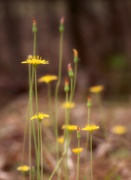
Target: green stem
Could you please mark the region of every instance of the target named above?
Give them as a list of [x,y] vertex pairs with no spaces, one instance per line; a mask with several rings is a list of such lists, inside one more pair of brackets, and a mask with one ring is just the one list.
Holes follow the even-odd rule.
[[[32,159],[31,154],[32,148],[32,144],[31,131],[31,123],[29,123],[29,165],[31,168],[32,164],[32,160],[31,157]],[[32,176],[31,178],[31,170],[29,173],[29,180],[31,180]]]
[[70,102],[72,102],[73,98],[73,87],[74,89],[73,84],[73,77],[71,77],[71,81],[70,92]]
[[[91,108],[89,106],[87,109],[87,125],[91,124],[90,123],[90,120],[91,116],[90,118],[91,112]],[[86,141],[86,151],[88,148],[88,144],[89,136],[89,132],[87,130]],[[87,179],[86,176],[86,166],[85,167],[85,177],[84,175],[85,179]],[[86,165],[86,160],[87,161],[85,157],[85,163]]]
[[72,92],[73,90],[72,95],[72,99],[73,99],[75,91],[76,85],[77,73],[78,66],[76,62],[75,64],[74,71],[74,79],[73,88]]
[[[41,144],[40,133],[40,129],[41,129],[39,121],[37,121],[38,133],[38,144],[37,159],[37,179],[40,180],[41,176],[40,175],[40,166],[39,168],[40,164],[40,162],[41,156],[40,158],[41,154]],[[35,77],[35,91],[36,105],[36,113],[38,116],[38,98],[37,83],[37,67],[34,67],[35,75],[34,79]]]
[[[65,125],[68,125],[69,124],[68,113],[69,110],[66,108],[65,109]],[[65,129],[64,134],[64,139],[68,138],[68,131],[69,130]],[[66,96],[65,101],[67,104],[68,100],[68,92],[66,92]]]
[[93,166],[92,159],[93,161],[92,154],[92,131],[90,134],[90,174],[91,180],[93,180]]
[[[34,70],[33,72],[32,67],[33,66],[29,65],[29,118],[33,115],[33,110],[32,106],[33,102],[33,86],[34,74]],[[32,121],[31,123],[29,119],[29,166],[31,167],[32,165],[32,159],[31,155],[32,147]],[[32,175],[30,170],[30,175],[29,176],[30,180],[32,179]]]
[[25,154],[25,149],[26,137],[28,124],[28,116],[29,106],[29,102],[28,105],[26,116],[26,121],[24,127],[24,136],[23,141],[22,154],[22,166],[24,162],[24,160],[25,156],[24,158]]
[[47,85],[48,97],[49,109],[50,117],[51,121],[53,117],[52,112],[52,106],[51,93],[51,84],[49,82]]
[[34,37],[33,50],[33,56],[37,55],[36,54],[36,33],[34,33]]
[[[72,102],[73,78],[71,78],[71,91],[70,91],[70,97],[68,98],[68,93],[66,92],[66,102],[68,102],[68,101],[71,103]],[[68,109],[66,108],[66,111],[65,112],[66,112],[66,116],[65,116],[65,123],[67,125],[69,124],[70,112],[72,110],[70,108]],[[66,131],[69,131],[65,129],[65,133]],[[68,99],[70,99],[68,100]]]
[[43,176],[43,168],[44,170],[43,165],[43,153],[42,148],[43,144],[42,133],[42,124],[40,122],[40,136],[41,150],[41,179],[43,180],[44,179]]
[[34,71],[35,69],[35,91],[36,105],[36,112],[38,115],[38,97],[37,84],[37,68],[35,66]]
[[53,171],[51,175],[48,180],[51,180],[59,167],[67,153],[68,148],[70,143],[70,139],[72,138],[70,138],[66,147],[61,157],[57,163],[54,170]]
[[[65,125],[68,125],[69,123],[69,117],[68,112],[69,114],[69,109],[66,108],[65,111]],[[68,162],[67,164],[68,156],[68,148],[66,151],[66,179],[68,179]],[[68,137],[69,133],[68,135],[68,129],[65,129],[64,134],[64,140],[67,145],[68,143]],[[66,98],[65,102],[68,102],[68,92],[66,92]],[[66,142],[67,140],[67,144]]]
[[40,130],[41,126],[40,128],[40,122],[38,122],[38,145],[37,158],[37,179],[40,180],[41,179],[40,170],[40,166],[39,168],[40,164],[40,160],[41,156],[40,158],[41,152],[41,146],[40,142],[41,144],[40,137]]
[[[58,94],[59,88],[61,81],[62,67],[62,61],[63,47],[63,32],[60,32],[60,40],[59,55],[59,63],[58,76],[58,80],[56,85],[55,94],[55,105],[56,109],[55,120],[55,135],[57,140],[58,136]],[[59,146],[57,141],[56,143],[56,149],[57,161],[59,158]]]
[[[28,116],[32,117],[33,115],[33,93],[34,79],[36,78],[35,75],[35,70],[33,66],[32,70],[31,75],[32,73],[31,77],[30,86],[30,100],[29,104],[30,110],[30,115]],[[36,156],[37,158],[37,148],[36,137],[35,126],[35,122],[34,121],[30,121],[32,131],[34,143]],[[35,81],[35,87],[36,85],[36,79]]]
[[[79,171],[80,159],[80,153],[78,153],[77,158],[77,178],[75,179],[79,180]],[[78,138],[78,150],[80,147],[80,138]]]
[[90,123],[90,119],[91,109],[92,108],[88,107],[88,111],[87,118],[87,125],[91,124]]
[[55,168],[52,173],[48,180],[51,180],[56,172],[58,168],[63,160],[65,155],[65,153],[64,153],[57,163],[57,166],[56,164]]

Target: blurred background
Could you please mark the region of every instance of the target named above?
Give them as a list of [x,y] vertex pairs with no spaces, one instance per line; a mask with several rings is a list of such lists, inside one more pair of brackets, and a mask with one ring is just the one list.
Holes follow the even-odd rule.
[[[44,59],[49,60],[50,65],[38,66],[38,78],[43,75],[48,74],[58,74],[59,46],[59,27],[61,16],[65,19],[65,25],[63,51],[63,61],[62,80],[59,93],[64,96],[64,91],[63,89],[65,77],[67,76],[67,65],[71,62],[73,67],[73,48],[77,49],[79,54],[79,60],[77,84],[75,97],[84,97],[82,103],[77,99],[78,104],[71,117],[72,123],[83,126],[87,115],[87,110],[86,103],[89,86],[104,85],[105,89],[102,93],[102,102],[98,94],[92,98],[93,104],[93,111],[92,115],[93,123],[100,125],[100,130],[93,140],[93,150],[96,157],[94,164],[94,170],[98,180],[103,179],[108,175],[113,174],[110,179],[118,179],[131,180],[131,173],[130,169],[131,165],[131,102],[131,0],[52,0],[0,0],[0,179],[7,180],[19,179],[16,175],[16,167],[21,163],[21,157],[25,116],[27,111],[28,89],[28,66],[20,63],[28,58],[27,57],[33,53],[33,43],[32,20],[36,19],[38,29],[37,38],[37,54]],[[47,92],[43,94],[43,90],[47,90],[46,84],[38,86],[38,90],[42,90],[39,99],[40,107],[44,109],[42,104],[47,107]],[[44,142],[51,142],[51,150],[54,142],[54,135],[51,128],[44,127]],[[126,127],[126,133],[121,136],[113,134],[111,130],[114,125],[121,125]],[[45,160],[45,172],[49,175],[53,168],[50,165],[50,157],[55,158],[44,149],[44,156],[47,157],[47,164]],[[64,118],[64,112],[59,108],[59,123],[60,131]],[[107,131],[108,135],[107,139],[104,139],[104,131]],[[64,100],[60,98],[60,104]],[[120,175],[120,179],[116,174]],[[104,121],[104,126],[101,125]]]
[[67,64],[73,61],[73,53],[72,49],[75,48],[78,50],[80,59],[77,87],[77,92],[85,94],[90,86],[101,84],[105,86],[104,96],[108,99],[112,98],[122,99],[120,98],[126,99],[130,97],[131,87],[131,69],[130,71],[131,63],[131,1],[127,0],[123,1],[117,0],[112,1],[108,0],[84,0],[82,1],[76,0],[7,0],[1,0],[0,3],[0,92],[1,106],[10,100],[22,93],[26,92],[28,88],[27,67],[26,65],[21,65],[21,61],[26,60],[28,55],[32,54],[33,44],[32,21],[35,18],[37,22],[38,29],[37,40],[37,54],[50,61],[50,65],[45,67],[40,67],[38,76],[48,73],[57,74],[59,49],[59,31],[58,31],[60,19],[63,15],[65,19],[64,45],[63,56],[63,78],[67,73]]

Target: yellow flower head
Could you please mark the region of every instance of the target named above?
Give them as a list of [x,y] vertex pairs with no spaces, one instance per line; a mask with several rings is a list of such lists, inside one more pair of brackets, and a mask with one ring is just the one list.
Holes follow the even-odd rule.
[[17,169],[19,171],[26,172],[30,170],[30,167],[26,165],[22,165],[24,166],[18,166]]
[[57,139],[57,142],[61,144],[65,143],[64,142],[64,137],[63,136],[59,136]]
[[63,124],[62,129],[66,129],[70,131],[72,131],[77,130],[77,126],[75,125],[64,125]]
[[97,86],[93,86],[89,88],[89,91],[93,93],[99,93],[103,91],[104,90],[104,86],[103,85],[99,85]]
[[93,125],[87,125],[86,127],[82,128],[82,130],[89,131],[89,132],[93,132],[95,130],[99,129],[99,126]]
[[40,123],[44,118],[49,118],[49,115],[48,114],[38,113],[38,116],[37,114],[31,117],[30,120],[38,119]]
[[38,79],[38,82],[42,82],[49,83],[54,80],[57,80],[59,78],[55,75],[44,75],[46,76],[42,76],[42,77]]
[[83,150],[83,148],[73,148],[72,151],[73,152],[76,154],[80,154]]
[[111,131],[115,134],[122,135],[120,134],[125,134],[127,132],[127,128],[125,126],[120,125],[112,127]]
[[40,64],[49,64],[49,61],[45,60],[42,60],[41,57],[37,56],[30,56],[32,55],[28,56],[27,60],[20,63],[25,64],[31,64],[35,66],[39,65]]
[[75,107],[75,104],[72,102],[66,102],[62,104],[62,107],[66,109],[71,109]]

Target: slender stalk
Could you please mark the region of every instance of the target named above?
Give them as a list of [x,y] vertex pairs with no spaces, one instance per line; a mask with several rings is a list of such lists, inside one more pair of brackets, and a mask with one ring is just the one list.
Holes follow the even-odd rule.
[[37,180],[41,180],[40,167],[39,168],[40,164],[40,158],[41,150],[41,146],[40,141],[41,143],[40,138],[40,130],[41,126],[40,128],[40,122],[38,122],[38,145],[37,158]]
[[[32,67],[33,66],[29,65],[29,118],[32,116],[33,112],[33,106],[32,108],[33,104],[33,86],[34,82],[33,84],[34,78],[34,70],[33,72]],[[32,121],[31,123],[29,119],[29,165],[31,168],[32,164],[32,158],[31,154],[32,150]],[[32,179],[32,175],[30,170],[30,175],[29,176],[30,180]]]
[[[80,167],[79,169],[80,161],[80,153],[78,153],[77,156],[77,176],[76,180],[79,180],[79,171]],[[78,138],[78,150],[80,147],[80,138]]]
[[33,56],[37,55],[36,54],[36,32],[32,33],[34,34],[34,38],[33,49]]
[[[69,124],[68,113],[69,110],[66,108],[65,109],[65,125],[68,125]],[[69,130],[65,129],[64,134],[64,139],[67,139],[68,137],[68,131]],[[66,95],[65,102],[68,102],[68,92],[66,92]]]
[[87,122],[88,126],[90,123],[90,119],[91,115],[90,117],[91,112],[91,108],[89,106],[87,110],[88,111],[87,118]]
[[[33,114],[33,93],[34,77],[34,69],[30,64],[29,67],[29,119]],[[32,128],[33,130],[33,135],[34,139],[35,149],[37,152],[36,147],[36,143],[34,129],[34,122],[30,122],[29,120],[29,164],[31,168],[32,164],[32,154],[31,156],[32,148]],[[36,32],[33,32],[34,36],[33,49],[33,54],[35,57],[36,49]],[[30,177],[29,175],[30,180],[32,179],[32,175],[30,170]],[[34,24],[33,25],[34,27]]]
[[42,131],[42,124],[40,124],[40,133],[41,147],[41,179],[44,180],[43,173],[43,168],[44,170],[43,165],[43,153],[42,148],[43,144]]
[[74,80],[72,94],[72,99],[73,99],[75,91],[76,85],[77,73],[78,66],[76,62],[75,64],[74,71]]
[[[70,96],[68,95],[68,92],[66,92],[66,102],[68,102],[69,101],[71,103],[72,102],[73,78],[71,78],[71,88],[70,88],[71,90],[70,90]],[[72,110],[70,108],[69,109],[66,108],[65,112],[66,112],[66,116],[65,116],[65,123],[67,125],[69,124],[70,112]],[[67,131],[67,133],[68,133],[68,130],[65,129],[65,133]],[[66,135],[68,139],[68,134]],[[69,97],[68,96],[69,96]],[[66,137],[65,138],[66,138]]]
[[52,105],[51,92],[51,84],[49,83],[48,82],[47,87],[48,99],[49,107],[50,119],[52,120],[53,117],[52,112]]
[[57,166],[56,164],[55,168],[52,173],[48,180],[51,180],[59,167],[63,160],[66,153],[64,153],[57,163]]
[[[32,26],[33,38],[33,56],[36,56],[36,48],[37,34],[37,26],[36,21],[34,18]],[[37,79],[36,75],[36,71],[35,67],[33,67],[31,66],[32,75],[31,80],[31,85],[32,89],[31,87],[32,93],[33,91],[33,86],[35,82],[35,92],[37,106],[36,104],[37,108],[38,107],[37,92],[37,84],[36,86],[37,82],[36,84]],[[32,130],[34,142],[36,156],[37,158],[37,150],[36,137],[35,126],[34,121],[31,121]],[[32,94],[31,92],[31,97],[32,101],[31,99],[31,103],[33,106],[33,92]],[[32,116],[33,114],[33,110],[31,115]]]
[[[32,65],[29,64],[28,69],[28,74],[29,86],[29,90],[28,94],[29,94],[28,106],[26,120],[24,131],[23,148],[23,152],[22,163],[23,165],[24,157],[25,149],[26,133],[26,132],[28,128],[29,137],[28,135],[29,145],[29,165],[31,169],[32,165],[32,133],[33,131],[33,135],[35,147],[36,155],[37,153],[36,140],[34,128],[34,122],[33,122],[29,120],[30,118],[33,114],[33,93],[34,77],[34,71]],[[37,21],[33,20],[32,29],[34,37],[33,40],[34,41],[33,44],[33,56],[35,56],[36,52],[36,35],[37,29],[36,22]],[[29,174],[29,178],[30,180],[32,179],[32,175],[30,170]],[[29,126],[27,129],[28,124]]]
[[[34,116],[33,115],[33,106],[32,108],[33,104],[33,90],[34,82],[36,87],[36,80],[33,79],[36,79],[36,75],[34,74],[36,74],[35,69],[36,68],[32,67],[32,75],[30,85],[31,86],[30,91],[30,101],[29,105],[30,109],[30,117]],[[37,146],[36,137],[35,126],[35,122],[34,121],[30,121],[31,131],[31,132],[33,135],[33,137],[35,149],[36,157],[37,155]]]
[[[31,168],[32,164],[32,157],[31,156],[32,144],[31,131],[31,123],[29,123],[29,165]],[[29,180],[31,180],[32,176],[31,178],[31,170],[29,173]]]
[[73,98],[73,89],[74,89],[73,85],[74,81],[73,83],[73,77],[71,77],[71,81],[70,90],[70,102],[72,102]]
[[35,74],[35,91],[36,105],[36,112],[38,115],[38,96],[37,83],[37,67],[34,68]]
[[[92,103],[90,97],[88,97],[87,102],[87,125],[90,125],[91,113],[91,109]],[[88,143],[89,137],[89,133],[87,130],[86,141],[86,151],[88,148]],[[86,176],[86,166],[85,167],[85,177],[84,175],[85,179],[87,179]],[[86,160],[87,160],[85,157],[85,164],[86,164]]]
[[90,179],[93,180],[93,166],[92,159],[93,161],[92,154],[92,132],[90,132]]
[[[24,165],[24,162],[25,158],[24,160],[25,156],[25,148],[26,138],[28,123],[28,113],[29,109],[28,111],[29,107],[29,101],[28,104],[27,112],[26,115],[27,113],[26,117],[26,121],[24,127],[24,136],[23,141],[22,154],[22,165]],[[24,180],[25,179],[23,175],[24,175],[22,172],[22,179]],[[29,160],[29,162],[30,162],[30,161]],[[30,163],[29,164],[30,166]]]
[[[37,126],[38,132],[37,137],[38,135],[38,144],[37,159],[37,179],[40,180],[41,178],[40,169],[39,165],[40,166],[41,152],[41,137],[40,130],[41,132],[40,128],[41,130],[41,125],[39,121],[37,121]],[[37,67],[34,67],[35,75],[34,80],[35,78],[35,91],[36,105],[36,114],[38,114],[38,98],[37,83]]]
[[54,170],[53,171],[51,175],[48,180],[52,180],[53,177],[59,167],[67,153],[67,152],[70,142],[71,137],[70,137],[67,145],[61,157],[57,163]]
[[[65,125],[68,125],[69,123],[69,109],[66,108],[65,111]],[[68,129],[65,129],[64,133],[64,137],[65,145],[68,144],[68,139],[69,141],[68,137],[69,133],[68,135]],[[68,179],[68,161],[67,163],[68,157],[68,148],[66,151],[66,179]],[[68,102],[68,92],[66,92],[66,98],[65,102]]]
[[[62,68],[62,64],[63,48],[63,31],[60,30],[60,39],[59,54],[59,63],[58,76],[58,80],[56,85],[55,94],[55,108],[56,106],[55,114],[56,112],[55,117],[55,135],[57,140],[58,136],[58,95],[59,87],[61,82]],[[57,141],[56,143],[56,151],[57,161],[59,158],[59,146]],[[64,23],[60,24],[60,27],[64,25],[62,24]]]

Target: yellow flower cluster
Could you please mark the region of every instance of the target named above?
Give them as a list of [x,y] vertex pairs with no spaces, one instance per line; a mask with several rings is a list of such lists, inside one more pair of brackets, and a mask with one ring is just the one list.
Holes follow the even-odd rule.
[[31,64],[35,66],[39,65],[40,64],[49,64],[49,61],[45,60],[42,60],[41,57],[37,56],[30,56],[32,55],[28,56],[27,60],[20,63],[25,64]]
[[30,167],[26,165],[22,165],[24,166],[18,166],[17,169],[19,171],[26,172],[30,170]]
[[111,131],[115,134],[122,135],[120,134],[125,134],[127,132],[127,128],[126,127],[122,125],[120,125],[112,127]]
[[83,150],[83,148],[73,148],[72,151],[73,152],[76,154],[80,154]]
[[61,144],[65,143],[64,142],[64,137],[63,136],[59,136],[57,139],[57,142]]
[[35,115],[30,118],[30,120],[38,119],[40,122],[45,118],[49,118],[49,115],[47,114],[39,113]]
[[55,75],[48,75],[50,74],[43,76],[38,79],[38,82],[42,83],[40,82],[50,83],[50,82],[58,79],[59,78]]
[[75,104],[72,102],[66,102],[62,104],[62,107],[66,109],[71,109],[75,107]]
[[86,127],[82,128],[82,130],[92,132],[95,130],[99,129],[99,126],[93,125],[87,125]]
[[104,86],[103,85],[99,85],[97,86],[93,86],[89,88],[89,91],[92,93],[99,93],[104,90]]
[[63,124],[62,129],[66,129],[70,131],[72,131],[77,130],[77,126],[75,125],[64,125]]

